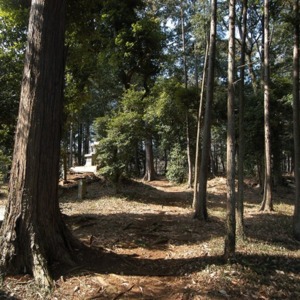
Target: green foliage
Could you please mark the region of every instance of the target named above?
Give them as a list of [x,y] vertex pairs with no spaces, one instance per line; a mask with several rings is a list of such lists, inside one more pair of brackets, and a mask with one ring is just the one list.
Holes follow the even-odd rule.
[[106,178],[115,185],[117,190],[117,188],[120,180],[125,170],[125,163],[124,165],[122,154],[115,140],[109,137],[102,139],[97,147],[97,159],[100,163],[100,167],[99,174],[103,175]]
[[187,168],[187,161],[186,152],[182,150],[180,145],[179,144],[175,144],[172,149],[170,153],[166,176],[168,180],[178,183],[182,183],[186,180]]
[[4,181],[5,178],[8,171],[9,166],[11,162],[9,157],[3,153],[3,152],[0,148],[0,183]]
[[12,153],[14,133],[18,109],[20,94],[23,69],[26,34],[28,18],[28,10],[11,3],[10,5],[6,4],[0,6],[0,79],[0,132],[0,144],[7,155]]
[[100,142],[97,153],[97,158],[100,164],[100,174],[102,174],[117,186],[119,181],[122,176],[131,175],[128,166],[133,158],[138,141],[145,135],[145,122],[143,121],[146,103],[146,101],[143,97],[144,93],[143,91],[137,91],[133,88],[124,92],[119,109],[114,112],[110,117],[103,117],[96,119],[95,124],[96,135]]

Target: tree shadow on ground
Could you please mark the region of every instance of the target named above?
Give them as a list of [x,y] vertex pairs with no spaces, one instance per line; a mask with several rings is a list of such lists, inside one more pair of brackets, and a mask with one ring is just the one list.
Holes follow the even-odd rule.
[[215,217],[211,217],[210,222],[205,222],[193,219],[191,215],[156,213],[116,213],[103,215],[94,214],[65,216],[66,222],[78,238],[85,241],[93,240],[93,245],[100,245],[106,248],[112,249],[119,247],[132,249],[140,247],[147,249],[157,249],[164,250],[168,249],[170,245],[195,245],[203,243],[212,239],[224,236],[224,225],[223,221]]
[[[156,299],[166,294],[167,282],[171,282],[176,278],[180,278],[184,281],[172,287],[171,295],[175,296],[175,293],[180,293],[182,299],[198,299],[193,297],[182,298],[183,295],[204,296],[213,297],[207,299],[257,299],[264,295],[269,299],[279,299],[278,296],[281,295],[281,299],[297,299],[297,294],[299,297],[298,277],[289,273],[298,274],[300,270],[300,259],[278,255],[271,256],[261,255],[252,255],[238,254],[235,261],[229,264],[224,260],[222,256],[200,256],[191,258],[161,259],[150,259],[126,255],[122,255],[118,254],[98,248],[97,249],[86,247],[77,252],[78,267],[64,271],[56,269],[55,278],[62,276],[70,278],[90,274],[104,275],[111,274],[121,275],[124,283],[124,276],[134,276],[127,279],[131,282],[132,286],[141,282],[141,277],[148,278],[154,277],[162,279],[152,292],[151,297],[146,299]],[[137,288],[134,293],[127,289],[129,299],[141,299],[142,294]],[[196,281],[191,284],[189,277],[203,271],[205,275],[197,280],[197,276],[194,277]],[[293,291],[284,291],[287,285],[296,287]],[[110,297],[102,299],[116,299],[114,295]],[[283,297],[288,292],[289,297]],[[178,299],[168,297],[167,299]]]
[[279,247],[293,251],[299,250],[300,242],[295,240],[292,234],[292,222],[293,218],[292,216],[276,213],[263,213],[254,215],[245,219],[246,235],[253,240],[258,240]]
[[[95,182],[87,186],[87,196],[83,199],[78,199],[77,194],[77,189],[66,190],[60,200],[61,203],[77,203],[94,200],[96,201],[110,197],[122,198],[129,202],[135,202],[147,204],[152,204],[169,207],[191,208],[193,200],[193,191],[189,189],[185,191],[180,190],[176,191],[166,191],[159,188],[164,186],[160,186],[159,181],[156,181],[155,185],[150,185],[143,182],[129,180],[123,183],[119,193],[115,193],[114,189],[101,182]],[[208,208],[215,209],[213,208],[225,207],[226,203],[226,193],[222,193],[218,195],[208,192],[207,199]],[[176,187],[177,186],[170,183],[167,187],[168,188]]]
[[163,259],[165,258],[154,259],[138,257],[135,255],[129,255],[117,254],[112,251],[106,251],[102,248],[90,248],[86,247],[79,251],[77,257],[79,264],[79,269],[88,270],[88,271],[102,274],[110,273],[134,276],[182,276],[186,274],[190,274],[194,272],[203,270],[206,266],[214,264],[215,265],[220,265],[224,264],[224,260],[222,256],[208,256],[188,258],[179,258]]

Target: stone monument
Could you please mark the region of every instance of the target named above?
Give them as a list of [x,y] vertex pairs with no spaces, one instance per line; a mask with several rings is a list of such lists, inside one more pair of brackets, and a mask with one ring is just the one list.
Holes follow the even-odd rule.
[[85,153],[85,157],[86,161],[84,166],[79,166],[71,167],[70,170],[71,172],[76,173],[86,173],[88,172],[96,174],[97,170],[97,165],[95,165],[96,151],[96,147],[99,143],[100,142],[95,142],[91,144],[91,146],[90,153],[86,154]]

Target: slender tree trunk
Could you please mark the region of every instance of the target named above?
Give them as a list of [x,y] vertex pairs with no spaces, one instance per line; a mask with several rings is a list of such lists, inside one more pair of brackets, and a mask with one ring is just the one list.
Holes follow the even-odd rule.
[[194,181],[193,192],[193,206],[195,209],[196,202],[198,197],[199,187],[199,160],[201,152],[201,120],[203,112],[203,102],[204,94],[205,82],[207,66],[209,44],[207,43],[204,62],[202,79],[200,97],[199,107],[198,111],[197,126],[196,148],[195,159]]
[[73,126],[72,122],[70,126],[69,139],[69,165],[68,163],[69,167],[69,168],[73,167]]
[[299,0],[294,0],[294,38],[293,61],[293,124],[294,146],[294,162],[295,166],[294,170],[295,184],[295,205],[293,221],[293,231],[294,237],[298,240],[300,240],[300,140],[299,107],[300,109],[299,102],[299,35],[300,31],[299,26]]
[[83,142],[82,144],[83,136],[83,127],[81,121],[78,125],[78,165],[82,165],[83,163],[82,146]]
[[199,191],[197,199],[194,202],[194,210],[195,208],[194,218],[203,220],[207,220],[208,217],[206,201],[207,191],[208,167],[211,136],[211,114],[213,98],[214,82],[215,59],[216,53],[216,32],[217,10],[217,0],[211,0],[211,11],[210,34],[209,52],[208,69],[208,74],[206,96],[206,101],[204,121],[203,134],[203,145],[201,155],[201,161],[199,171]]
[[134,168],[136,176],[140,176],[141,174],[140,166],[139,151],[139,144],[140,143],[136,142],[135,149],[135,163]]
[[60,136],[62,121],[63,79],[64,67],[64,38],[65,0],[33,0],[31,7],[28,34],[28,39],[17,126],[7,209],[1,229],[0,253],[0,274],[31,273],[40,286],[49,288],[53,284],[48,267],[54,262],[65,263],[72,263],[71,252],[75,241],[66,227],[61,216],[58,201],[59,157],[60,147]]
[[193,167],[191,151],[190,131],[190,128],[189,113],[187,109],[186,118],[186,133],[187,151],[188,171],[188,184],[187,182],[188,188],[190,188],[192,187],[192,183],[193,177],[192,178],[193,171]]
[[144,180],[146,181],[150,181],[154,180],[156,176],[154,166],[153,150],[152,139],[153,138],[149,137],[145,139],[145,148],[146,160],[145,171]]
[[264,80],[263,78],[264,86],[264,124],[265,146],[265,173],[264,192],[263,199],[260,210],[265,211],[273,211],[272,196],[271,168],[271,155],[270,118],[270,90],[269,83],[270,79],[269,66],[269,0],[264,0],[264,62]]
[[[186,133],[187,151],[188,171],[188,188],[192,187],[192,180],[193,166],[191,157],[190,136],[189,115],[189,110],[187,106],[186,111]],[[185,89],[187,89],[188,85],[187,67],[186,54],[185,30],[184,23],[183,2],[182,0],[181,0],[181,8],[180,10],[181,14],[181,18],[182,48],[183,57],[184,73],[184,81]]]
[[253,64],[251,56],[251,53],[246,53],[246,56],[248,68],[251,79],[252,86],[254,94],[255,95],[257,95],[257,85],[256,76],[253,68]]
[[239,101],[239,138],[238,145],[239,143],[238,154],[238,190],[237,213],[237,234],[240,238],[244,238],[244,154],[245,150],[244,121],[244,89],[245,59],[246,43],[246,39],[247,29],[246,31],[247,24],[247,20],[248,0],[243,0],[242,19],[242,36],[241,51],[241,55],[240,78]]
[[65,185],[68,181],[67,180],[67,174],[68,170],[67,163],[67,153],[64,151],[62,155],[63,155],[63,182]]
[[229,0],[229,34],[228,57],[228,90],[227,113],[227,121],[228,125],[227,130],[227,203],[226,226],[225,246],[224,253],[224,257],[227,259],[233,258],[235,255],[235,250],[236,238],[235,233],[236,229],[235,206],[235,134],[234,101],[234,84],[235,62],[235,0]]
[[84,154],[88,154],[90,151],[90,125],[88,121],[85,125],[84,143]]

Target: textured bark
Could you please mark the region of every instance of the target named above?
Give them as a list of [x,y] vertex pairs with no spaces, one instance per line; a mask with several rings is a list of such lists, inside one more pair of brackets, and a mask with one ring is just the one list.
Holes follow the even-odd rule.
[[264,193],[263,198],[260,210],[265,211],[273,211],[272,196],[271,168],[271,151],[270,116],[270,88],[269,83],[270,79],[269,64],[269,11],[269,0],[264,0],[264,74],[263,78],[264,86],[264,119],[265,159],[265,170]]
[[239,122],[238,159],[238,188],[237,211],[237,234],[240,238],[244,238],[244,157],[245,149],[244,142],[245,144],[244,129],[244,88],[245,60],[247,25],[247,18],[248,0],[243,0],[242,19],[242,24],[241,37],[242,37],[241,46],[240,74],[239,100]]
[[33,0],[30,15],[27,47],[18,118],[8,200],[8,205],[0,234],[2,238],[0,242],[0,273],[5,274],[28,273],[33,274],[37,283],[42,286],[49,287],[53,284],[48,268],[53,262],[72,263],[71,250],[76,243],[64,223],[60,213],[57,194],[58,186],[60,137],[62,121],[62,102],[64,59],[64,36],[65,0]]
[[299,104],[299,35],[300,31],[299,24],[299,0],[294,0],[294,18],[295,16],[294,25],[294,38],[293,61],[293,124],[294,146],[294,159],[295,193],[295,206],[293,220],[293,231],[294,237],[298,240],[300,240],[300,143]]
[[199,171],[199,191],[197,199],[194,202],[194,211],[195,209],[194,218],[202,220],[207,220],[208,217],[206,201],[207,193],[208,166],[209,159],[209,155],[211,140],[211,114],[213,98],[214,82],[215,59],[216,51],[216,32],[217,10],[217,0],[211,0],[211,11],[210,34],[209,56],[208,65],[208,74],[206,96],[205,114],[204,118],[203,135],[203,145],[201,155],[201,161]]
[[226,259],[234,258],[235,254],[235,249],[236,239],[235,232],[236,228],[235,207],[235,137],[235,133],[234,100],[234,84],[235,62],[235,0],[229,0],[229,34],[228,57],[228,89],[227,112],[227,200],[226,223],[226,227],[225,246],[224,255]]

